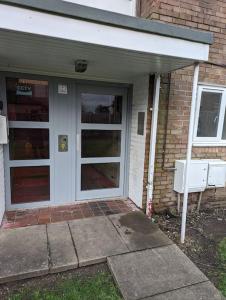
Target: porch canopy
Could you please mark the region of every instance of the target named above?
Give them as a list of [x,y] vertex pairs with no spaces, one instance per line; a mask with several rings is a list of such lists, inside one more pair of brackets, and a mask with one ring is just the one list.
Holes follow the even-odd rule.
[[[157,22],[128,16],[58,0],[0,0],[0,70],[53,75],[57,76],[74,77],[89,79],[130,83],[139,76],[151,73],[164,73],[193,64],[195,62],[208,60],[209,46],[213,40],[212,34]],[[75,74],[74,62],[79,59],[88,60],[88,70],[82,74]]]

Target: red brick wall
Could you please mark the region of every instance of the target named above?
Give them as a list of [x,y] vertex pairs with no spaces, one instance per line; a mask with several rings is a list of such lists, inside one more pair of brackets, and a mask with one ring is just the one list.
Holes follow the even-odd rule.
[[[159,117],[157,139],[154,188],[154,206],[157,211],[176,205],[176,195],[173,191],[173,184],[174,172],[163,169],[163,164],[165,168],[174,167],[175,159],[184,159],[186,156],[186,151],[189,119],[193,76],[193,67],[189,67],[172,73],[170,83],[166,75],[162,76]],[[214,33],[214,43],[210,48],[210,52],[209,61],[220,64],[226,64],[226,1],[200,0],[141,0],[140,6],[142,17],[192,28],[202,30],[210,31]],[[201,64],[199,82],[222,85],[226,86],[226,69],[205,64]],[[226,147],[193,147],[193,158],[220,158],[226,160]],[[218,189],[206,191],[203,196],[205,205],[212,206],[226,206],[226,189]],[[190,208],[195,207],[197,200],[197,193],[190,195]],[[163,153],[165,139],[166,139],[165,158],[163,163]],[[146,171],[147,173],[147,164],[145,164]],[[146,199],[144,195],[144,206]],[[168,109],[168,119],[167,116],[167,107]]]

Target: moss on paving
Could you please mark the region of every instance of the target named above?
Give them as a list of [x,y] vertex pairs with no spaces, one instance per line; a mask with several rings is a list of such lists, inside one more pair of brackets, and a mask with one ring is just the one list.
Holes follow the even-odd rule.
[[65,280],[59,284],[53,287],[49,287],[49,289],[28,289],[22,290],[17,293],[10,296],[8,300],[122,300],[118,290],[115,286],[111,276],[107,273],[103,272],[96,275],[91,278],[77,279],[71,279]]

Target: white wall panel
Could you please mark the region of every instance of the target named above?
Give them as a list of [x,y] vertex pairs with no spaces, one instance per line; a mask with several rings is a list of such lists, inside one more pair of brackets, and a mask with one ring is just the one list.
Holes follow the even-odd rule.
[[[134,83],[133,93],[132,112],[131,131],[130,154],[130,159],[129,166],[130,164],[129,177],[129,197],[138,207],[142,207],[143,182],[144,170],[145,149],[146,129],[146,115],[148,103],[149,76],[144,76],[137,79]],[[145,112],[145,126],[144,135],[138,135],[137,130],[138,112]]]
[[[75,119],[74,98],[75,98],[74,92],[73,85],[63,80],[56,80],[53,91],[53,99],[54,97],[53,106],[53,120],[54,142],[53,156],[54,172],[54,197],[53,201],[56,203],[69,203],[75,201],[75,163],[74,159],[75,147],[75,139],[76,135],[75,130],[76,130],[74,125]],[[58,148],[58,135],[66,135],[68,138],[68,150],[65,152],[60,152]],[[67,94],[58,94],[58,84],[63,84],[67,86]]]
[[135,15],[135,4],[136,0],[104,0],[106,1],[100,0],[63,0],[66,2],[71,2],[79,4],[96,8],[110,11],[128,15]]

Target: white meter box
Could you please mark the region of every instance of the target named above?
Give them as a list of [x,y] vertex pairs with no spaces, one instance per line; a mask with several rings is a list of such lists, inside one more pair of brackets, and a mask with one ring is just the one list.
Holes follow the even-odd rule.
[[213,160],[209,161],[209,166],[207,184],[207,188],[211,188],[215,187],[218,188],[225,187],[226,177],[226,162],[221,160]]
[[[207,162],[200,160],[192,160],[190,165],[189,176],[189,192],[200,192],[205,190],[207,185],[207,184],[208,162]],[[178,160],[175,162],[176,172],[175,170],[174,185],[174,191],[178,192],[179,193],[183,193],[184,191],[185,179],[185,171],[186,161],[184,160]]]
[[7,121],[5,116],[0,115],[0,144],[7,144],[8,142],[7,126]]
[[[205,190],[205,189],[225,187],[226,179],[226,162],[222,160],[218,159],[214,159],[210,160],[205,159],[201,160],[191,160],[189,174],[189,192],[200,192]],[[175,163],[176,170],[174,180],[174,191],[180,193],[184,193],[184,185],[186,160],[177,160]]]

